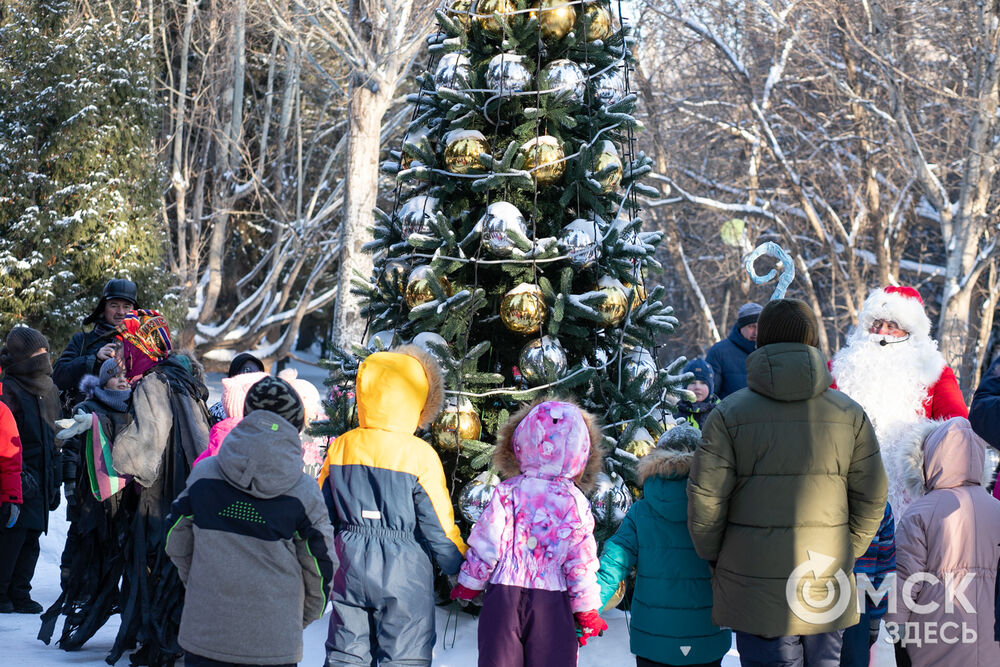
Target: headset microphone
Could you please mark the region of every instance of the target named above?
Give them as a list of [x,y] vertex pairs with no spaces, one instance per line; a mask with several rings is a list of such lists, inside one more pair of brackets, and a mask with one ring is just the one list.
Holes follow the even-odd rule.
[[888,345],[904,342],[910,339],[910,334],[905,334],[907,335],[903,337],[897,338],[891,341],[884,338],[879,341],[879,345],[884,347]]

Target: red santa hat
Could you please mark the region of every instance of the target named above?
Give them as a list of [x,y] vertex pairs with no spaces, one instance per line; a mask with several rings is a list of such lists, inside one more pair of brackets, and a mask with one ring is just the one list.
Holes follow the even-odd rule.
[[860,325],[865,331],[869,331],[875,319],[880,319],[894,322],[915,339],[929,339],[931,323],[924,309],[922,298],[915,288],[907,286],[888,286],[872,292],[864,303],[860,317]]

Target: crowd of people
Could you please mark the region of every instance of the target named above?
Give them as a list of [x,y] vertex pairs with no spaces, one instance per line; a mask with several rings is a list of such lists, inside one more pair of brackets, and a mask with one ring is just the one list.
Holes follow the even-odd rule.
[[[638,667],[719,665],[735,639],[742,665],[865,666],[880,634],[893,643],[898,665],[1000,665],[1000,494],[987,451],[1000,447],[1000,359],[992,364],[968,406],[934,339],[919,291],[904,286],[873,290],[844,346],[828,361],[818,347],[820,325],[810,307],[794,298],[741,306],[728,337],[686,364],[688,396],[674,406],[676,423],[637,464],[643,498],[632,505],[614,536],[598,548],[587,494],[603,465],[600,418],[566,398],[546,397],[524,407],[500,429],[491,467],[503,478],[465,542],[457,526],[441,459],[416,433],[430,424],[441,409],[445,389],[437,362],[418,346],[371,353],[359,366],[355,386],[358,426],[330,443],[306,434],[308,423],[324,416],[318,390],[291,372],[270,375],[261,360],[246,352],[232,359],[219,401],[210,407],[203,369],[193,356],[173,350],[165,318],[141,307],[134,282],[110,280],[86,325],[51,366],[46,336],[25,326],[7,332],[0,361],[0,613],[41,614],[40,640],[50,642],[61,619],[58,646],[78,649],[116,613],[122,619],[108,662],[113,664],[129,650],[132,664],[161,665],[291,665],[302,659],[302,629],[331,606],[326,665],[430,665],[434,646],[435,567],[450,579],[451,598],[479,610],[479,665],[495,667],[576,665],[580,648],[609,628],[601,617],[630,579],[631,645]],[[46,610],[29,594],[41,536],[64,495],[70,527],[61,559],[61,595]]]

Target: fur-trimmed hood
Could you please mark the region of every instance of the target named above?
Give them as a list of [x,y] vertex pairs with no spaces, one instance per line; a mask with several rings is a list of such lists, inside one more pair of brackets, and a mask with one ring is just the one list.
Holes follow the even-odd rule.
[[[504,479],[531,472],[539,472],[539,468],[553,469],[558,465],[561,475],[571,478],[586,495],[593,489],[597,475],[602,469],[603,455],[600,445],[602,437],[599,423],[596,417],[581,408],[575,401],[569,399],[541,398],[524,406],[507,421],[498,434],[497,444],[493,457],[493,465]],[[579,442],[568,442],[561,430],[553,431],[546,427],[541,419],[529,434],[525,429],[518,431],[518,427],[531,413],[535,417],[539,413],[534,410],[546,403],[553,403],[570,407],[579,412],[585,427],[584,436]],[[541,446],[543,440],[561,448],[558,453],[551,452],[543,464],[540,459],[548,453]],[[542,470],[543,473],[552,474],[550,470]],[[574,438],[579,435],[573,428]]]
[[968,420],[959,416],[946,420],[922,420],[902,432],[893,451],[896,469],[900,471],[904,488],[910,498],[916,499],[933,490],[970,485],[988,485],[991,471],[985,469],[985,441],[975,434]]
[[694,451],[681,451],[657,448],[640,458],[637,466],[638,482],[643,485],[649,477],[659,477],[665,479],[680,479],[688,476],[694,456]]
[[91,398],[94,396],[95,390],[101,386],[98,376],[91,374],[86,374],[81,379],[78,386],[80,393],[86,397]]
[[413,345],[403,345],[390,352],[377,352],[368,356],[360,365],[356,381],[356,396],[359,424],[362,428],[375,428],[412,434],[416,429],[428,427],[440,411],[444,394],[443,381],[439,367],[431,355],[421,348]]

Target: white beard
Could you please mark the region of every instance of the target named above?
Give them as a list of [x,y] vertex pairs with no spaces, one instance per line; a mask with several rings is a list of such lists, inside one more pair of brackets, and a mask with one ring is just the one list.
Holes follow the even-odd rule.
[[862,406],[872,423],[881,446],[885,447],[894,431],[925,416],[924,402],[927,398],[929,388],[937,381],[944,366],[944,360],[933,340],[917,340],[913,338],[883,346],[879,344],[886,336],[857,331],[848,341],[848,345],[836,353],[832,365],[832,373],[839,389]]

